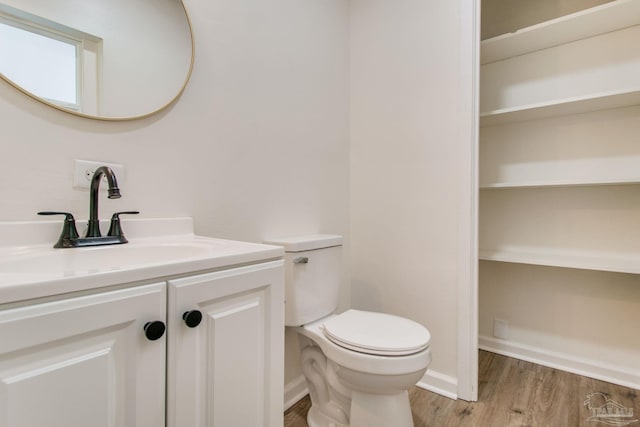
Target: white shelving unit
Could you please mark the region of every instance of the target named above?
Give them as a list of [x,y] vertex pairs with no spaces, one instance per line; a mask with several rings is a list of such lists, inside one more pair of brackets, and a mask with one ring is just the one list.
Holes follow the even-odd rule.
[[559,181],[548,181],[512,182],[502,182],[486,184],[480,184],[480,190],[503,189],[511,189],[520,188],[524,189],[529,188],[542,188],[565,187],[581,187],[592,186],[615,185],[623,185],[640,184],[640,175],[636,178],[625,178],[602,180],[593,180],[577,181],[573,180]]
[[533,104],[484,112],[480,116],[480,123],[481,127],[491,126],[523,121],[541,119],[566,115],[585,113],[594,111],[640,105],[640,87],[588,95]]
[[[640,50],[636,47],[640,32],[640,0],[617,0],[481,42],[480,186],[479,261],[481,342],[498,344],[483,348],[640,389],[640,375],[637,333],[628,326],[640,322],[640,300],[636,285],[640,284],[640,72]],[[514,332],[509,340],[497,340],[491,337],[495,319],[510,319]],[[527,10],[554,6],[553,0],[543,1]],[[493,0],[494,9],[508,1]]]
[[549,249],[543,251],[520,248],[509,248],[511,249],[493,250],[481,250],[478,257],[482,260],[546,266],[590,270],[616,272],[623,273],[640,274],[640,255],[590,252],[576,252],[560,251]]
[[522,29],[514,33],[504,34],[481,42],[481,64],[485,64],[540,50],[632,26],[640,23],[640,3],[636,0],[618,0],[613,2],[548,21]]

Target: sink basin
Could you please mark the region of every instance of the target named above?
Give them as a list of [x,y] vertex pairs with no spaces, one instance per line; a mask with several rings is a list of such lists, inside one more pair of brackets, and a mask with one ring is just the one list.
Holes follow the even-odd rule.
[[219,245],[206,244],[193,242],[167,243],[155,243],[129,244],[87,248],[26,250],[14,256],[10,256],[0,261],[0,272],[10,274],[32,274],[36,272],[43,275],[60,275],[71,276],[95,273],[102,271],[118,270],[149,265],[180,262],[191,259],[203,258],[214,255]]
[[[51,247],[59,232],[60,222],[16,223],[0,223],[0,234],[8,244],[0,247],[0,304],[78,291],[142,281],[161,281],[187,273],[202,272],[219,268],[265,261],[282,257],[283,247],[205,237],[193,235],[192,220],[182,218],[174,220],[161,219],[139,220],[127,223],[127,236],[130,243],[124,244],[65,249],[55,249]],[[48,234],[48,242],[36,241],[35,237]]]

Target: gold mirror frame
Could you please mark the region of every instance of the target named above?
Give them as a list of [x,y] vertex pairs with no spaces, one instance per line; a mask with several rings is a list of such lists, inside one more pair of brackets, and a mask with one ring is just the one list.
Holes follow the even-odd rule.
[[147,113],[134,116],[104,116],[92,115],[69,109],[48,101],[36,95],[17,84],[0,72],[0,78],[19,91],[25,94],[36,101],[60,111],[76,116],[94,120],[107,121],[129,121],[143,119],[157,114],[171,105],[182,95],[191,76],[195,59],[195,43],[192,25],[190,17],[183,0],[175,0],[179,1],[183,11],[189,33],[189,37],[191,42],[191,58],[187,74],[178,92],[163,105]]

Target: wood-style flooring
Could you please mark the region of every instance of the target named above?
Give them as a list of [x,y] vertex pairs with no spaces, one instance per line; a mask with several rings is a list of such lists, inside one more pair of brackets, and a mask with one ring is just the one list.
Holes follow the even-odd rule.
[[[449,399],[414,386],[409,393],[415,427],[511,427],[522,426],[545,427],[594,427],[612,425],[611,421],[627,422],[640,419],[640,391],[623,387],[492,353],[481,351],[479,369],[479,398],[476,403]],[[608,417],[588,420],[593,414],[584,403],[592,393],[603,393],[592,397],[592,407],[601,406],[610,398],[610,407],[615,407],[614,402],[629,410],[633,410],[633,417]],[[307,396],[285,412],[284,427],[307,427],[306,414],[311,403]],[[626,424],[631,427],[640,427],[640,420]]]

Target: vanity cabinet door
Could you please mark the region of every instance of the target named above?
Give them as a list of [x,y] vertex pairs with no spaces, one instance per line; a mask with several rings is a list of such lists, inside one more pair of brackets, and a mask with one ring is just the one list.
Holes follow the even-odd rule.
[[94,294],[0,310],[0,427],[152,427],[165,426],[165,335],[154,341],[147,340],[143,328],[148,321],[166,321],[166,284],[162,283]]
[[[169,281],[168,321],[169,325],[168,352],[167,427],[281,427],[283,422],[284,297],[283,292],[283,261],[274,261]],[[202,316],[201,322],[195,325],[197,318],[192,314],[198,310]],[[189,326],[183,318],[186,312],[191,321]]]

